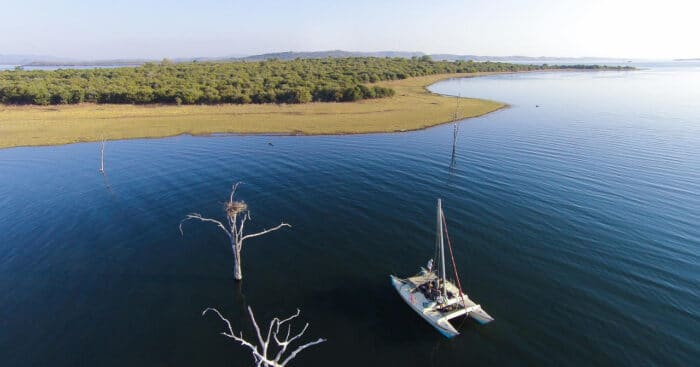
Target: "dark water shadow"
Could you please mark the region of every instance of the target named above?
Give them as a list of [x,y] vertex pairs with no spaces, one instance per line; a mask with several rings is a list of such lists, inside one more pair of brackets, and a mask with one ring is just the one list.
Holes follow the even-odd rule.
[[[330,289],[311,293],[307,296],[314,300],[314,308],[318,307],[338,313],[353,323],[367,328],[381,339],[391,340],[398,343],[405,342],[424,342],[436,337],[436,331],[411,310],[400,298],[387,279],[386,286],[362,284],[358,279],[345,279],[340,285]],[[401,332],[396,332],[399,327]]]
[[102,176],[105,187],[111,198],[115,200],[118,199],[118,198],[111,185],[108,177],[106,173],[107,172],[100,171],[101,176]]

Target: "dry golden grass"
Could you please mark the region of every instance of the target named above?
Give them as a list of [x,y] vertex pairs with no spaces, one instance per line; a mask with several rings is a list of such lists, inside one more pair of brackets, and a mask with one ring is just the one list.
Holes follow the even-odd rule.
[[[0,148],[23,146],[54,145],[90,141],[163,137],[184,134],[201,135],[214,133],[271,134],[350,134],[417,130],[450,121],[457,105],[455,97],[440,96],[427,91],[424,87],[442,79],[466,76],[477,76],[485,74],[451,74],[430,76],[378,83],[393,88],[396,92],[395,97],[349,103],[316,103],[293,105],[218,105],[214,106],[110,105],[89,104],[57,106],[0,106]],[[462,98],[459,104],[460,117],[464,118],[482,115],[503,108],[504,104],[485,100]]]

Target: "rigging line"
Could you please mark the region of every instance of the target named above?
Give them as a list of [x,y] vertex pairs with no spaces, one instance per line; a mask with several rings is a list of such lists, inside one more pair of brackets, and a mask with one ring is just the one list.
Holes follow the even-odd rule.
[[[466,310],[466,303],[461,285],[461,282],[457,270],[455,260],[447,227],[446,223],[446,219],[443,212],[441,212],[442,221],[445,229],[445,235],[447,238],[448,243],[448,247],[450,252],[454,272],[461,298],[463,303],[463,306]],[[465,312],[465,315],[457,329],[461,329],[469,315]]]
[[455,276],[460,294],[461,300],[462,298],[463,305],[466,309],[466,303],[465,301],[460,279],[457,271],[456,264],[450,239],[449,234],[447,229],[446,220],[444,213],[441,213],[442,220],[445,231],[445,237],[447,238],[448,246]]
[[435,247],[433,259],[433,267],[435,274],[439,274],[440,269],[439,260],[439,232],[436,227]]

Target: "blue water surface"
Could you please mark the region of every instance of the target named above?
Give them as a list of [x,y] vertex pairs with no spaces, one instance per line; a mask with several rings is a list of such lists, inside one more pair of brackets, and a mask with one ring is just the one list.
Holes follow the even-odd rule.
[[[249,351],[219,334],[225,326],[213,316],[201,317],[204,307],[218,307],[247,338],[254,335],[244,310],[251,305],[261,323],[302,309],[298,327],[310,322],[305,341],[324,336],[329,341],[304,351],[291,366],[458,366],[473,365],[690,366],[700,358],[700,66],[674,63],[625,72],[548,72],[449,80],[431,86],[434,92],[504,101],[511,106],[493,114],[460,122],[454,156],[452,124],[410,133],[311,137],[225,136],[172,138],[107,142],[105,154],[106,176],[98,173],[98,143],[0,150],[0,360],[3,366],[252,366]],[[412,275],[433,254],[435,202],[441,196],[465,291],[497,320],[485,326],[464,321],[461,336],[447,341],[407,307],[390,286],[388,275]],[[235,181],[244,181],[238,192],[252,210],[251,232],[286,221],[293,227],[247,241],[243,252],[244,282],[233,281],[231,249],[223,232],[205,223],[186,222],[182,236],[177,225],[191,211],[223,220],[222,205]]]

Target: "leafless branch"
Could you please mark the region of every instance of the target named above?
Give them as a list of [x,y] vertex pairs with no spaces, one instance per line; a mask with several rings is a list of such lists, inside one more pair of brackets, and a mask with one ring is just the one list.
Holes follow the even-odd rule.
[[284,227],[291,227],[292,226],[286,223],[282,223],[277,226],[273,228],[267,229],[260,232],[243,236],[242,239],[243,240],[263,235],[267,233],[275,231],[280,229]]
[[280,320],[277,318],[273,319],[273,323],[271,325],[271,330],[274,325],[275,330],[273,334],[273,337],[275,341],[280,348],[278,352],[274,358],[278,360],[286,350],[289,344],[298,337],[302,335],[305,331],[308,326],[308,322],[303,331],[291,340],[290,341],[291,328],[291,324],[287,325],[287,331],[284,341],[279,340],[278,335],[280,327],[284,324],[299,316],[301,311],[298,308],[296,313],[284,320]]
[[245,222],[250,219],[250,216],[249,211],[244,214],[238,229],[238,234],[237,232],[238,238],[243,238],[243,233]]
[[267,340],[263,339],[260,329],[256,321],[251,307],[249,305],[248,310],[248,312],[252,323],[256,331],[256,332],[260,345],[263,349],[263,354],[265,354],[268,344],[269,340]]
[[232,190],[231,190],[229,202],[233,202],[233,198],[235,194],[235,192],[237,188],[242,182],[238,182],[232,185]]
[[281,325],[288,322],[297,317],[300,315],[300,311],[301,310],[297,309],[296,313],[292,315],[286,319],[279,321],[279,325]]
[[[215,313],[225,322],[228,332],[223,332],[222,334],[237,341],[251,350],[257,366],[268,367],[284,367],[302,351],[307,348],[326,341],[323,337],[316,340],[299,346],[282,361],[280,361],[290,344],[301,337],[305,333],[308,328],[309,324],[306,324],[302,331],[290,338],[291,330],[291,324],[288,325],[286,336],[283,342],[277,337],[281,326],[289,322],[300,315],[299,310],[293,315],[286,319],[282,320],[275,318],[271,321],[267,333],[267,338],[263,338],[259,327],[256,321],[251,307],[248,307],[248,312],[252,323],[256,331],[260,345],[256,346],[249,342],[243,339],[242,331],[239,336],[234,333],[231,325],[228,319],[224,318],[218,310],[214,308],[208,308],[203,311],[203,317],[209,310]],[[267,357],[271,336],[279,350],[274,357]]]
[[320,338],[318,340],[311,342],[305,344],[300,346],[287,357],[283,362],[278,365],[283,366],[284,366],[290,361],[296,357],[298,353],[299,353],[303,350],[314,345],[319,344],[326,341],[326,339]]
[[184,235],[183,229],[182,228],[182,224],[186,221],[194,219],[199,220],[205,222],[211,222],[217,224],[217,226],[223,230],[229,237],[230,239],[231,235],[231,234],[227,228],[219,221],[209,218],[203,217],[201,214],[197,213],[191,213],[186,216],[186,218],[181,221],[179,227],[181,234]]
[[258,350],[256,346],[244,340],[242,332],[238,335],[235,334],[229,321],[229,320],[222,316],[222,314],[215,308],[206,308],[202,313],[203,317],[209,311],[216,313],[219,318],[224,321],[228,329],[228,333],[225,331],[220,334],[235,340],[244,346],[248,347],[252,352],[254,356],[256,363],[264,359]]

